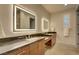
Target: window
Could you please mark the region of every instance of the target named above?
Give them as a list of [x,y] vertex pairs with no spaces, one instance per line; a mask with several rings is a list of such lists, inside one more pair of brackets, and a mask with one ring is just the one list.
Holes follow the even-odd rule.
[[64,36],[67,36],[65,37],[69,36],[69,35],[70,23],[69,15],[64,15]]
[[69,22],[69,16],[68,15],[64,15],[64,26],[65,28],[69,27],[70,23]]

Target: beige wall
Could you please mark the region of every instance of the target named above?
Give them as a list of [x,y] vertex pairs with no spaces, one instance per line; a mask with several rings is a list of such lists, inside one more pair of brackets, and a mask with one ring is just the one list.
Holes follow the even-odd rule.
[[[28,31],[29,32],[20,32],[22,33],[16,32],[14,34],[13,29],[13,20],[12,16],[13,18],[12,9],[11,5],[3,4],[5,5],[1,4],[3,5],[0,5],[0,21],[2,24],[3,30],[6,36],[11,36],[22,35],[30,33],[33,33]],[[37,28],[38,28],[36,32],[41,32],[41,18],[43,17],[47,17],[49,20],[50,16],[50,15],[41,5],[37,4],[39,5],[32,5],[28,4],[30,5],[21,5],[25,8],[27,8],[36,13],[37,17]],[[1,34],[1,33],[0,32],[0,34]]]
[[[57,42],[66,44],[71,45],[77,46],[76,45],[76,16],[75,9],[69,9],[71,10],[67,10],[57,13],[51,15],[51,24],[50,28],[55,27],[55,31],[57,32]],[[68,37],[64,37],[64,19],[63,21],[64,17],[65,14],[68,14],[70,17],[70,29],[69,36]]]

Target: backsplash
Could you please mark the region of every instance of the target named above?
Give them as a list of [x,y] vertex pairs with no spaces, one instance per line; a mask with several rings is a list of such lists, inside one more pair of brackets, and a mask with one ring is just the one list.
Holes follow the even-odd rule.
[[1,38],[0,39],[0,43],[5,42],[7,42],[12,41],[18,39],[16,40],[21,39],[25,39],[27,35],[22,35],[24,36],[19,36],[13,37]]

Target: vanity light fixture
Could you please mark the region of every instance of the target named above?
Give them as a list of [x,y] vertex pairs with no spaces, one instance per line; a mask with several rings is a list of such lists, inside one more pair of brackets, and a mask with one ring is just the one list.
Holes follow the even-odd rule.
[[37,26],[37,15],[33,12],[28,9],[25,8],[21,6],[14,5],[14,21],[13,19],[14,23],[14,26],[13,24],[14,28],[14,32],[25,32],[23,31],[30,32],[28,31],[36,32]]

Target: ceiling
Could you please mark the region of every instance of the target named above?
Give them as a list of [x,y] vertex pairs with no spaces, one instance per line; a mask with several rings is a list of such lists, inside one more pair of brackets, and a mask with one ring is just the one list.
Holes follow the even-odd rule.
[[58,12],[72,8],[76,7],[75,6],[74,4],[70,4],[66,5],[62,4],[42,4],[43,7],[50,13],[54,13]]

